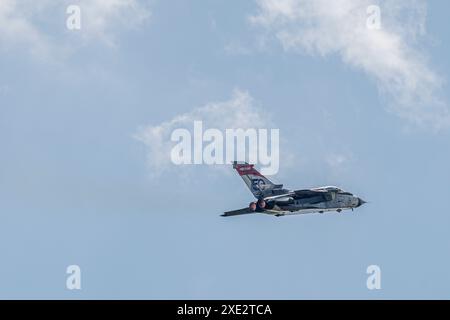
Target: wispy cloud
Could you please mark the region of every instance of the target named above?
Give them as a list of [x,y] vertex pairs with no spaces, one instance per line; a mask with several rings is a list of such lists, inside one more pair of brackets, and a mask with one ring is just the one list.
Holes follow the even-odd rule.
[[[430,67],[418,40],[425,34],[427,8],[425,0],[398,0],[394,1],[352,0],[256,0],[260,11],[249,19],[252,23],[267,28],[280,42],[285,50],[291,50],[312,55],[326,56],[334,54],[340,55],[343,62],[363,71],[377,82],[380,93],[387,99],[390,111],[416,125],[436,129],[450,125],[450,113],[446,102],[442,95],[441,88],[444,80]],[[381,30],[367,28],[367,8],[375,3],[381,8]]]
[[[0,45],[3,50],[23,48],[35,55],[41,57],[46,57],[51,53],[67,50],[74,41],[78,41],[82,44],[87,44],[98,42],[111,46],[116,45],[116,35],[125,29],[133,28],[140,25],[150,17],[149,7],[140,0],[30,0],[0,0]],[[67,31],[65,21],[68,17],[66,10],[69,5],[78,5],[81,10],[81,30],[72,31],[73,38],[66,35],[62,35]]]
[[[32,12],[38,12],[42,4],[38,1],[33,2],[29,1],[3,0],[0,3],[0,42],[2,50],[12,47],[23,46],[25,45],[32,53],[42,55],[49,45],[47,40],[44,35],[31,21]],[[43,4],[49,4],[49,2],[44,0]]]
[[179,115],[168,121],[155,125],[150,125],[139,129],[134,138],[144,143],[147,148],[147,161],[152,172],[157,174],[174,167],[171,161],[170,156],[171,149],[174,144],[171,140],[171,135],[174,130],[180,128],[184,128],[191,129],[194,121],[202,121],[205,128],[213,128],[221,130],[243,128],[241,129],[256,128],[270,128],[273,126],[269,115],[260,108],[256,106],[254,100],[248,92],[240,90],[235,90],[232,95],[231,99],[223,102],[213,102],[201,107],[196,108],[189,112]]
[[80,32],[86,39],[100,39],[110,45],[115,45],[115,34],[119,32],[122,28],[131,29],[141,26],[150,16],[150,11],[148,7],[144,5],[142,1],[136,0],[80,0],[80,6],[84,14],[83,22],[86,32]]

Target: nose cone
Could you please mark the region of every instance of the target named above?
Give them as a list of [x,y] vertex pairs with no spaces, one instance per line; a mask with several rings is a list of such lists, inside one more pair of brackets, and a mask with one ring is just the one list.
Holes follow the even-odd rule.
[[359,207],[366,203],[366,201],[362,200],[364,199],[358,198],[358,203],[357,207]]

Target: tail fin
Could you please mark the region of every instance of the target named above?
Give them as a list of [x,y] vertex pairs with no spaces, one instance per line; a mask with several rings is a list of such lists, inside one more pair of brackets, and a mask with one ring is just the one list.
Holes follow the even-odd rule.
[[249,164],[245,162],[241,163],[234,161],[233,164],[233,169],[237,169],[236,170],[252,193],[257,199],[262,198],[270,194],[272,190],[277,189],[282,189],[284,185],[277,185],[273,183],[267,178],[260,173],[255,169],[253,164]]

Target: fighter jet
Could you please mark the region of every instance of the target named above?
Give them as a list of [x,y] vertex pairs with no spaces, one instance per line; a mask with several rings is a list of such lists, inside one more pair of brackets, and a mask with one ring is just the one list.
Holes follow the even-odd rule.
[[240,163],[233,161],[233,167],[238,173],[257,200],[250,203],[248,207],[237,210],[225,212],[222,216],[226,217],[233,216],[257,213],[269,214],[277,217],[288,215],[314,213],[321,213],[333,211],[340,212],[360,207],[366,202],[360,198],[335,186],[328,186],[310,189],[296,190],[295,191],[284,189],[282,184],[274,184],[255,169],[253,164],[249,164],[245,162]]

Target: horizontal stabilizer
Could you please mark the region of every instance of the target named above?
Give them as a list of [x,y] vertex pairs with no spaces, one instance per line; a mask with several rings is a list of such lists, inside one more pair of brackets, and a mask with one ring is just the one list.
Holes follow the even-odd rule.
[[249,208],[249,207],[241,209],[232,211],[225,212],[224,214],[220,215],[224,217],[233,216],[249,214],[253,214],[257,212],[253,211]]

